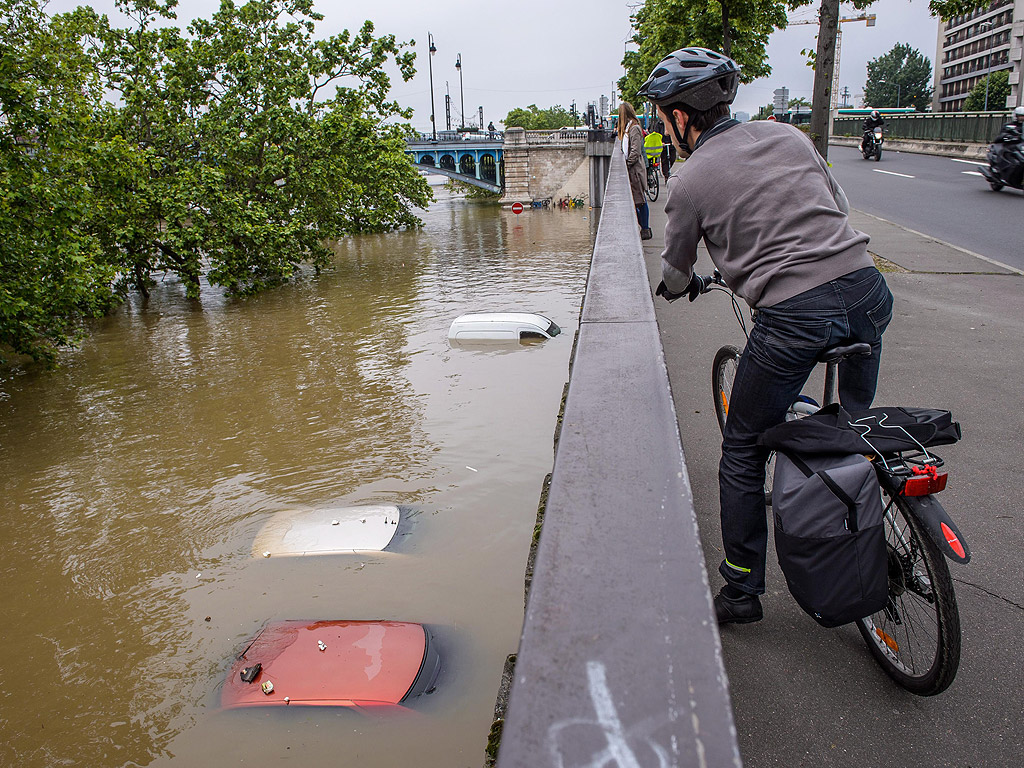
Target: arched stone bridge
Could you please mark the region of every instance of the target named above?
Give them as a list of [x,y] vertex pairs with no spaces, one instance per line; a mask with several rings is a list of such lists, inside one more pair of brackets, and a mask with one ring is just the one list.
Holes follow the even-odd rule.
[[582,129],[563,129],[555,131],[527,131],[514,127],[503,134],[468,134],[464,136],[455,132],[438,132],[436,140],[425,136],[407,142],[406,153],[417,168],[432,173],[437,173],[502,195],[503,202],[529,203],[566,197],[585,198],[592,207],[600,207],[614,138],[612,132]]

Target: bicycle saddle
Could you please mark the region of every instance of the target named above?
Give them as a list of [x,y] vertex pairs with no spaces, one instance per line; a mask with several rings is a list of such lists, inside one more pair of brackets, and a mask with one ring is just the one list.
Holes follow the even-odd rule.
[[871,346],[867,343],[855,343],[855,344],[843,346],[838,346],[826,349],[817,358],[818,362],[828,363],[837,362],[849,357],[868,357],[871,353]]

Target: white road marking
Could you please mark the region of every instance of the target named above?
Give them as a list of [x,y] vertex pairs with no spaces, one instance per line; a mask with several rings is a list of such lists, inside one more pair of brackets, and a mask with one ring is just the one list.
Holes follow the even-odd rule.
[[878,169],[872,169],[873,171],[885,174],[892,175],[900,177],[913,179],[915,176],[900,173]]
[[962,171],[962,173],[966,175],[983,176],[983,174],[979,172],[975,171]]
[[956,158],[951,158],[952,161],[975,165],[984,165],[985,163],[980,160],[976,161]]

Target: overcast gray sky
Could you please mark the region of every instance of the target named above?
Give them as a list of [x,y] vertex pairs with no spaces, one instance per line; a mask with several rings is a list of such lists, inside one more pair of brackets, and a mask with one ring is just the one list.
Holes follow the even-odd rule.
[[[558,104],[567,107],[574,99],[580,108],[604,95],[610,96],[622,72],[621,61],[630,34],[629,17],[635,3],[622,0],[591,0],[585,4],[549,0],[519,0],[518,4],[475,2],[464,0],[372,0],[368,2],[320,3],[315,8],[326,16],[320,28],[324,36],[359,27],[367,17],[373,21],[379,34],[390,33],[402,40],[416,39],[417,75],[406,84],[395,78],[392,96],[415,110],[414,125],[426,131],[430,128],[431,94],[427,56],[427,34],[432,32],[437,52],[433,61],[433,89],[438,129],[445,128],[445,86],[452,97],[452,125],[457,125],[462,99],[469,121],[483,105],[485,121],[499,122],[513,107],[536,104],[542,108]],[[842,24],[840,87],[848,86],[854,99],[863,92],[867,62],[889,51],[897,43],[908,43],[922,52],[934,65],[938,19],[929,16],[926,0],[878,0],[868,11],[877,14],[877,25],[869,28],[863,21]],[[771,101],[774,88],[789,87],[791,99],[800,96],[810,99],[813,74],[799,50],[815,47],[816,24],[794,26],[771,37],[767,55],[774,72],[768,77],[740,87],[734,109],[753,113]],[[182,24],[199,15],[209,16],[218,4],[196,0],[181,0],[177,13]],[[791,20],[816,21],[817,5],[790,13]],[[52,0],[47,9],[53,13],[81,4],[70,0]],[[91,3],[99,12],[113,12],[113,0]],[[462,93],[454,61],[461,52],[463,67]],[[841,16],[854,16],[861,13],[844,4]]]

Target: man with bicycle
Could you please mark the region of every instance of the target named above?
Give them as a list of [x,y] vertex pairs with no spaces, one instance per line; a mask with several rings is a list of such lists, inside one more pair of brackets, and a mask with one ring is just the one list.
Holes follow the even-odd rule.
[[870,358],[846,358],[839,367],[839,396],[848,411],[870,407],[875,392],[883,333],[891,317],[893,298],[867,250],[868,237],[849,226],[847,197],[807,137],[791,125],[762,121],[741,124],[729,117],[738,86],[739,68],[729,57],[703,48],[684,48],[671,53],[661,61],[638,93],[654,103],[670,138],[687,162],[670,178],[661,284],[656,293],[672,301],[686,294],[692,302],[707,286],[693,271],[701,238],[728,286],[756,310],[753,327],[738,366],[722,446],[719,474],[722,532],[725,557],[719,569],[726,582],[714,601],[719,624],[757,622],[764,615],[758,596],[764,592],[767,533],[764,481],[768,450],[756,444],[762,431],[784,421],[787,408],[796,399],[822,351],[835,345],[868,342],[873,349]]

